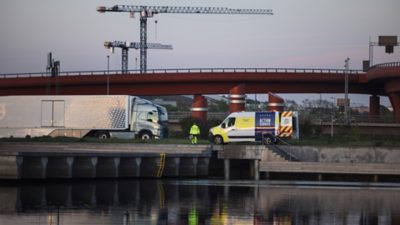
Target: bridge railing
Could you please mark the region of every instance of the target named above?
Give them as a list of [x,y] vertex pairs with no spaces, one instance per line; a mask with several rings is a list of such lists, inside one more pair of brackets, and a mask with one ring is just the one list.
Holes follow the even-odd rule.
[[388,63],[383,63],[372,66],[370,69],[376,68],[380,68],[395,67],[400,67],[400,62],[390,62]]
[[[160,74],[183,73],[241,73],[245,72],[252,73],[300,73],[333,74],[345,74],[345,69],[325,69],[303,68],[182,68],[180,69],[148,69],[145,74]],[[102,75],[135,74],[140,74],[140,70],[128,70],[127,72],[123,72],[120,70],[101,70],[99,71],[70,71],[60,72],[58,76],[87,76]],[[34,73],[22,73],[0,74],[0,78],[19,78],[42,77],[49,77],[51,73],[45,72],[36,72]],[[349,70],[349,74],[358,74],[363,73],[361,70]]]

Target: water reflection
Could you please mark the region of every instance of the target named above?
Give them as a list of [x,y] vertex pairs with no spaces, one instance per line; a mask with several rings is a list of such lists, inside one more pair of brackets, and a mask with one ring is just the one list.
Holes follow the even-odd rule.
[[109,180],[101,181],[58,183],[35,183],[8,185],[0,184],[0,224],[41,224],[45,225],[62,224],[121,224],[125,225],[138,224],[186,224],[190,225],[205,224],[219,225],[234,224],[302,225],[395,225],[400,224],[400,191],[396,189],[389,190],[379,189],[323,188],[306,188],[282,186],[252,186],[242,187],[225,185],[221,186],[211,185],[207,182],[199,183],[172,181],[140,180]]

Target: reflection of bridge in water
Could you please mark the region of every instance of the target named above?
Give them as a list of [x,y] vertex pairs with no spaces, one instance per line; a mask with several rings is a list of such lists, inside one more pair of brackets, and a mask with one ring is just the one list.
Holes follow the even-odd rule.
[[[148,95],[178,95],[191,94],[196,95],[193,103],[194,109],[206,111],[207,104],[205,98],[200,98],[205,94],[230,94],[231,110],[235,111],[243,107],[246,93],[343,93],[346,70],[314,69],[262,69],[258,68],[236,69],[223,68],[221,69],[176,69],[150,70],[145,74],[135,74],[139,71],[129,71],[123,74],[114,71],[109,74],[105,71],[77,72],[65,72],[56,77],[50,77],[45,73],[35,73],[0,75],[0,86],[0,95],[39,95],[50,94],[71,95],[106,94],[108,85],[110,94]],[[388,96],[394,109],[396,122],[400,122],[400,63],[387,63],[374,66],[367,73],[349,70],[349,93],[366,94],[370,95],[370,116],[376,116],[379,112],[379,96]]]
[[69,183],[29,183],[0,187],[1,193],[8,193],[0,195],[1,209],[1,217],[30,220],[41,215],[46,219],[59,213],[63,224],[97,224],[111,223],[117,224],[186,224],[190,218],[197,218],[197,224],[294,224],[303,225],[326,224],[392,225],[400,223],[400,197],[398,189],[369,189],[365,188],[303,187],[286,186],[284,182],[277,186],[260,183],[256,185],[244,181],[239,187],[232,183],[227,183],[216,181],[167,181],[145,180],[108,180],[104,181],[77,181]]

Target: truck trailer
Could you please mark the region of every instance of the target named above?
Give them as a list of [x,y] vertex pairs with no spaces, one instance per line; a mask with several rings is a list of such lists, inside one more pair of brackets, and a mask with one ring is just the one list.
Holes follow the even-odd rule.
[[141,138],[139,139],[163,138],[168,135],[168,116],[166,108],[139,97],[126,95],[49,95],[45,96],[6,96],[0,97],[0,137],[32,137],[49,136],[54,137],[58,136],[75,137],[80,138],[85,137],[110,138],[114,137],[119,138]]
[[298,112],[290,111],[279,112],[273,111],[267,111],[263,112],[236,112],[232,113],[219,125],[210,129],[209,134],[210,141],[216,144],[224,144],[232,142],[261,142],[264,144],[269,144],[276,143],[278,139],[295,138],[295,139],[299,138]]

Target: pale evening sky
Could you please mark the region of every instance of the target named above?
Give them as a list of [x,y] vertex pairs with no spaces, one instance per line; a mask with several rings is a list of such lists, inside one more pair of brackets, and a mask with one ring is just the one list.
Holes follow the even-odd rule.
[[[139,17],[132,19],[128,13],[116,13],[112,12],[101,14],[96,11],[97,6],[110,6],[118,4],[139,5],[204,6],[239,8],[261,8],[274,10],[274,16],[235,15],[161,14],[148,20],[148,41],[172,44],[175,50],[148,50],[148,68],[207,68],[211,67],[308,68],[324,68],[343,69],[345,58],[350,57],[350,69],[361,69],[361,61],[367,59],[369,38],[376,42],[379,35],[400,35],[400,1],[394,0],[252,0],[245,1],[237,0],[150,0],[144,1],[82,0],[2,0],[0,4],[0,73],[41,72],[45,70],[47,53],[52,51],[55,59],[61,60],[61,71],[92,70],[106,70],[106,56],[110,53],[103,46],[103,41],[139,41]],[[400,47],[395,47],[394,54],[386,55],[383,47],[374,47],[374,63],[400,61]],[[120,69],[120,50],[110,55],[110,69]],[[140,56],[137,51],[130,50],[129,69],[135,69],[135,58]],[[369,96],[355,96],[363,102]],[[288,94],[284,98],[295,99]],[[157,36],[156,33],[155,20],[157,20]]]

